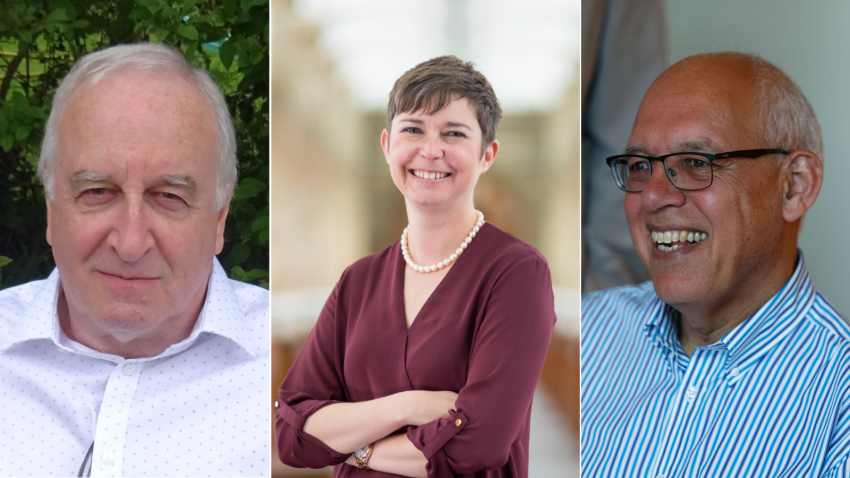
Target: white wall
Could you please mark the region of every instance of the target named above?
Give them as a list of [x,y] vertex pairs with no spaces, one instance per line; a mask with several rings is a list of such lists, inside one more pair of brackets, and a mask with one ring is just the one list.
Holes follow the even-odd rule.
[[845,316],[850,316],[850,250],[850,141],[846,140],[850,126],[850,30],[846,27],[850,18],[850,2],[838,0],[666,0],[669,58],[671,63],[693,54],[713,51],[734,50],[757,54],[781,68],[800,86],[812,105],[821,124],[825,146],[825,179],[823,188],[815,206],[807,213],[800,243],[815,285]]

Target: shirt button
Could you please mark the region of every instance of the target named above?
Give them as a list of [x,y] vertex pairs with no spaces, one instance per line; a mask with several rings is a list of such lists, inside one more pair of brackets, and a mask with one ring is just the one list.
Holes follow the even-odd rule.
[[736,367],[731,369],[730,374],[733,377],[735,377],[739,375],[739,369]]
[[114,463],[114,458],[112,454],[110,453],[106,453],[102,455],[101,460],[103,464],[108,465],[113,465]]
[[276,400],[274,403],[274,408],[277,409],[279,408],[279,401]]
[[687,394],[688,398],[692,399],[696,397],[698,390],[696,387],[692,386],[687,389]]
[[123,366],[123,371],[124,375],[128,376],[132,375],[133,371],[133,367],[134,368],[132,363],[128,363]]
[[454,423],[456,427],[457,426],[460,426],[462,422],[461,419],[456,419]]

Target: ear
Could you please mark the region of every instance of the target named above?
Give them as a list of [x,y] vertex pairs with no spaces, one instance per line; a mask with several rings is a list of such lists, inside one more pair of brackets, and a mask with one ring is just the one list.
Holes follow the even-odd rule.
[[215,255],[218,255],[222,250],[224,242],[224,233],[227,216],[229,212],[229,208],[231,197],[229,197],[218,213],[216,228],[216,234]]
[[499,149],[499,144],[498,140],[494,140],[485,148],[483,156],[482,155],[480,174],[486,172],[492,165],[498,153]]
[[52,204],[49,198],[45,198],[46,205],[47,209],[47,222],[46,235],[46,239],[49,245],[53,246],[51,227],[52,219]]
[[380,142],[381,140],[381,146],[385,156],[385,160],[389,163],[389,133],[385,128],[382,132]]
[[823,166],[821,160],[812,152],[808,150],[797,150],[788,154],[783,164],[783,218],[788,222],[797,222],[814,203],[822,186],[823,178]]

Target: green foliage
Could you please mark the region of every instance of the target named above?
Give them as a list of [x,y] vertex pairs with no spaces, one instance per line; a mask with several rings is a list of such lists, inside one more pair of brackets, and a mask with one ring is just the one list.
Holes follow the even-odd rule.
[[36,167],[45,125],[55,89],[77,59],[88,53],[111,45],[146,41],[166,43],[182,51],[191,64],[208,70],[226,96],[237,135],[240,178],[231,204],[226,230],[226,241],[220,259],[233,278],[268,287],[269,239],[268,175],[269,75],[269,9],[267,0],[179,1],[151,0],[81,0],[6,0],[0,10],[0,268],[0,289],[47,276],[54,266],[50,248],[45,239],[46,213],[44,192],[36,176]]

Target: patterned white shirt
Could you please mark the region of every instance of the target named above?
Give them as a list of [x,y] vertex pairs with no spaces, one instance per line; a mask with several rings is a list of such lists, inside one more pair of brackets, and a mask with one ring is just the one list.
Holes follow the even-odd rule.
[[90,476],[267,476],[269,472],[269,348],[268,291],[229,279],[215,258],[204,307],[189,337],[153,357],[126,360],[118,356],[101,353],[69,339],[60,327],[56,310],[60,278],[56,269],[47,279],[0,291],[0,476],[77,476],[93,443]]

